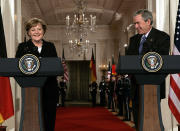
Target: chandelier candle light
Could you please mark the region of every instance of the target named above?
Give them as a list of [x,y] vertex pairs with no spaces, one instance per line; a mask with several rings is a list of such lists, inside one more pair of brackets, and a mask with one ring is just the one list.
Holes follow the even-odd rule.
[[83,51],[87,52],[89,47],[89,40],[85,40],[83,43],[82,39],[77,40],[79,39],[71,40],[73,39],[69,40],[70,48],[72,50],[77,49],[78,55],[82,54],[83,53],[85,52]]
[[76,6],[75,14],[74,15],[74,20],[72,17],[71,19],[69,15],[66,16],[66,23],[67,35],[71,35],[71,33],[76,33],[80,34],[81,37],[86,36],[88,31],[88,30],[93,31],[95,31],[96,20],[96,16],[94,16],[91,14],[90,13],[89,18],[85,17],[86,7],[87,9],[87,4],[86,0],[74,0],[74,2]]

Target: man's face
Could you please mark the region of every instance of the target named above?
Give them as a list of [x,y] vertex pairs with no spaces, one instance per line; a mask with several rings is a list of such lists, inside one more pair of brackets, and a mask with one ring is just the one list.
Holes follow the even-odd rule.
[[144,21],[144,20],[141,15],[142,14],[135,16],[133,17],[133,21],[136,31],[137,29],[138,34],[146,34],[148,31],[149,33],[149,31],[151,28],[151,23],[150,25],[151,22],[149,18],[147,21]]

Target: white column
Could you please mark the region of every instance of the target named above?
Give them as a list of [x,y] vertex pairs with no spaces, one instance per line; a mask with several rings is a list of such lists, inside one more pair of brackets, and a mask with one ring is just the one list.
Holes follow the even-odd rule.
[[172,0],[174,1],[170,1],[170,15],[169,19],[170,23],[170,30],[171,44],[171,49],[172,51],[172,47],[174,43],[174,35],[176,23],[176,19],[178,6],[178,0]]
[[[156,28],[160,30],[164,31],[170,35],[171,45],[173,44],[174,38],[175,21],[176,21],[177,10],[178,0],[156,0]],[[161,101],[161,107],[162,117],[163,123],[165,130],[170,131],[177,131],[177,123],[173,116],[172,115],[168,105],[168,101],[169,87],[170,84],[169,75],[166,79],[166,98],[162,100]]]
[[[169,31],[171,43],[171,53],[173,48],[174,42],[174,37],[176,22],[176,18],[177,14],[178,4],[179,0],[169,0],[169,6],[170,10],[169,15]],[[168,131],[172,131],[172,127],[173,129],[173,131],[178,131],[178,129],[177,124],[178,124],[175,118],[172,114],[171,111],[167,110],[170,112],[171,123],[169,123],[170,127],[169,126]],[[167,89],[167,96],[169,93],[169,86]]]
[[160,30],[164,31],[169,34],[169,11],[170,13],[169,4],[169,0],[157,0],[156,3],[156,28]]
[[[24,34],[22,27],[24,27],[24,23],[22,23],[22,5],[21,1],[23,0],[14,0],[15,2],[15,7],[16,7],[14,16],[15,18],[15,36],[14,43],[15,41],[14,46],[15,46],[14,51],[14,57],[15,55],[15,54],[18,44],[22,42],[24,40],[23,37],[23,32]],[[16,109],[15,116],[15,129],[18,130],[19,130],[20,123],[21,109],[21,88],[17,83],[16,81],[15,88],[15,111]],[[10,1],[12,0],[8,0]]]
[[148,10],[152,12],[153,16],[153,21],[154,19],[153,24],[154,28],[156,25],[156,1],[152,0],[146,0],[146,6]]

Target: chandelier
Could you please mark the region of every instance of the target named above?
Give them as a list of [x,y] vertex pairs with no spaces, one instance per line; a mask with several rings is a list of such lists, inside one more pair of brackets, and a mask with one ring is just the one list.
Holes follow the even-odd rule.
[[91,32],[95,32],[96,24],[96,16],[95,16],[91,14],[88,15],[87,12],[87,4],[86,0],[74,0],[75,6],[76,4],[75,10],[73,14],[73,16],[67,15],[66,18],[66,35],[67,35],[69,40],[68,41],[69,44],[71,49],[73,50],[75,49],[81,52],[82,54],[85,50],[87,53],[88,49],[89,41],[87,38],[88,33]]
[[70,50],[73,51],[78,52],[78,55],[80,55],[86,52],[88,52],[89,44],[90,41],[86,39],[86,40],[83,41],[82,37],[81,39],[71,39],[67,42],[69,42]]
[[92,16],[94,15],[90,14],[89,17],[86,17],[86,12],[87,4],[86,0],[74,0],[74,2],[76,6],[75,12],[74,13],[74,17],[73,15],[71,19],[69,14],[68,16],[67,14],[66,19],[66,33],[67,35],[71,35],[72,33],[76,33],[80,35],[82,37],[87,36],[88,31],[93,31],[91,32],[95,31],[96,20],[96,16]]

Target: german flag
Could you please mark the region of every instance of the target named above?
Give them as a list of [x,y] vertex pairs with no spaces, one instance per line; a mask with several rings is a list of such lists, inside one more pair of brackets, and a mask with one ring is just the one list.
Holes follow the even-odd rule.
[[[14,111],[13,104],[12,94],[11,90],[10,81],[8,77],[0,77],[0,124],[2,123],[9,118],[14,115]],[[4,33],[4,31],[2,18],[1,11],[1,7],[0,9],[0,42],[1,40],[0,45],[0,58],[7,58],[6,45]]]
[[97,80],[96,71],[96,66],[94,57],[93,48],[92,50],[92,54],[90,63],[91,75],[91,82],[93,82]]

